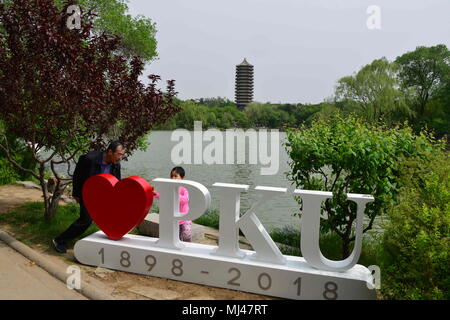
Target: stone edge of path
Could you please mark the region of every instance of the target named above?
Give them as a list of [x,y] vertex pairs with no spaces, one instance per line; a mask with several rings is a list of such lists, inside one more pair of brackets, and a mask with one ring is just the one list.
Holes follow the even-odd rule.
[[[67,278],[72,275],[65,272],[67,271],[47,259],[37,252],[13,237],[6,232],[0,230],[0,240],[30,260],[34,262],[51,275],[66,284]],[[115,300],[115,298],[98,290],[97,288],[85,280],[91,278],[84,273],[81,280],[81,289],[73,289],[81,294],[91,300]]]

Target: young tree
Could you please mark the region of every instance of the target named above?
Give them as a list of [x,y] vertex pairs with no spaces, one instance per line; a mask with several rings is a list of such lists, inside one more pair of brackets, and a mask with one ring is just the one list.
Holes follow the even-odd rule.
[[334,197],[323,202],[322,209],[327,220],[322,220],[321,231],[336,233],[342,240],[342,258],[348,258],[352,243],[355,239],[353,223],[356,219],[356,203],[347,200],[347,193],[372,194],[376,200],[367,205],[365,212],[368,223],[363,232],[369,231],[372,227],[376,217],[380,215],[394,202],[401,186],[399,179],[398,160],[404,158],[422,157],[433,152],[434,146],[425,135],[415,136],[409,128],[401,129],[375,125],[355,119],[350,116],[342,119],[339,114],[325,120],[320,119],[315,121],[309,129],[304,126],[299,130],[288,130],[287,135],[286,151],[291,159],[290,165],[291,171],[288,175],[288,179],[294,183],[296,188],[311,190],[331,191]]
[[[45,201],[45,218],[51,220],[58,204],[60,196],[71,180],[58,174],[56,167],[62,164],[69,164],[81,153],[94,148],[104,148],[108,137],[122,141],[129,154],[137,147],[139,140],[156,124],[163,123],[179,110],[173,103],[174,92],[174,81],[168,81],[166,94],[156,87],[160,77],[155,75],[148,76],[152,82],[146,87],[139,80],[144,64],[137,56],[129,60],[118,53],[120,38],[93,32],[94,13],[88,12],[81,16],[82,28],[70,30],[66,24],[68,16],[55,5],[53,0],[16,0],[11,4],[0,3],[0,108],[0,119],[3,123],[3,130],[0,134],[0,148],[16,167],[29,173],[40,181]],[[11,133],[26,141],[37,166],[36,170],[23,168],[12,156],[6,133]],[[45,179],[45,170],[48,165],[57,180],[54,195],[49,195]],[[50,151],[44,158],[38,154],[42,150]]]

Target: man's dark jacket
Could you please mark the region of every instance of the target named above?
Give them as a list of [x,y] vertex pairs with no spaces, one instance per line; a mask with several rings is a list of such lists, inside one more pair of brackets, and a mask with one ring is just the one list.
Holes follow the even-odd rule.
[[[73,190],[72,195],[81,199],[82,197],[82,188],[85,181],[90,177],[101,173],[101,167],[103,160],[103,156],[104,152],[98,151],[94,151],[80,157],[75,169],[73,176]],[[111,164],[111,174],[115,176],[119,181],[121,178],[121,169],[120,162],[116,164]]]

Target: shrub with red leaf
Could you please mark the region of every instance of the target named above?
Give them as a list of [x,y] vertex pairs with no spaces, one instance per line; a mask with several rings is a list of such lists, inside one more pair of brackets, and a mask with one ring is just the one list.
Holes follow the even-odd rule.
[[[11,5],[0,4],[0,119],[5,131],[27,141],[37,165],[37,170],[29,172],[40,181],[45,198],[46,219],[51,220],[62,193],[71,180],[60,176],[55,168],[76,159],[77,155],[88,150],[103,148],[109,139],[113,138],[121,141],[130,153],[137,148],[138,140],[151,130],[154,125],[163,123],[180,109],[174,104],[174,81],[168,81],[166,92],[162,92],[157,86],[160,76],[150,75],[150,84],[146,86],[139,79],[145,65],[137,56],[129,61],[118,53],[119,38],[112,35],[92,33],[92,22],[95,14],[90,11],[81,15],[81,29],[68,29],[67,24],[68,14],[55,6],[53,0],[14,0]],[[49,195],[44,176],[46,167],[50,167],[58,181],[53,195]],[[6,153],[13,164],[22,169],[11,156],[5,132],[0,134],[0,148]],[[50,150],[45,157],[37,155],[40,150]],[[67,7],[75,2],[68,1]]]

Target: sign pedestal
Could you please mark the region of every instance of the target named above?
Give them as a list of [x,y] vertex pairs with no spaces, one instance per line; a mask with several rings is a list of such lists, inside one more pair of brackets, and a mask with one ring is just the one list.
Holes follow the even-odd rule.
[[286,256],[287,262],[283,265],[252,260],[255,251],[242,250],[246,255],[241,258],[229,258],[214,254],[218,247],[203,244],[183,242],[183,250],[162,248],[157,246],[158,238],[133,235],[126,235],[118,241],[109,240],[103,232],[99,231],[75,243],[74,254],[77,260],[82,264],[164,278],[254,293],[291,299],[352,299],[375,299],[376,295],[372,285],[372,273],[365,267],[359,264],[344,272],[336,272],[320,270],[310,267],[302,257]]

